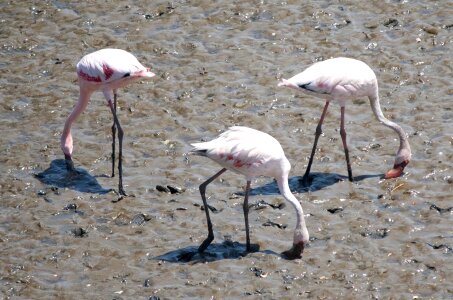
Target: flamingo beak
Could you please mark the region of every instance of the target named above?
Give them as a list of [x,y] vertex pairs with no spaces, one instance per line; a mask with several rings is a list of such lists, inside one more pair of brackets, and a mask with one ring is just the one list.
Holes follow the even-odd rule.
[[410,161],[406,160],[402,162],[402,163],[394,165],[393,169],[390,170],[386,172],[384,178],[387,179],[395,178],[401,176],[405,167],[406,167],[409,162]]
[[155,74],[149,70],[151,69],[149,68],[145,69],[147,70],[141,70],[133,75],[136,75],[134,76],[142,77],[146,77],[150,78],[155,76]]
[[304,249],[304,242],[302,241],[296,244],[293,244],[292,248],[286,251],[282,252],[282,255],[289,260],[298,259],[302,258],[302,254]]
[[282,78],[281,80],[282,81],[278,83],[278,87],[288,87],[297,89],[298,87],[298,86],[287,80]]

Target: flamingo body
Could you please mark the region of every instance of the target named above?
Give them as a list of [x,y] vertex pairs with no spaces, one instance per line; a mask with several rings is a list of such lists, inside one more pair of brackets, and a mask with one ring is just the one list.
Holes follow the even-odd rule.
[[248,179],[259,176],[263,176],[278,177],[276,170],[283,170],[289,173],[290,167],[290,163],[286,158],[279,142],[274,138],[268,134],[248,127],[235,126],[230,128],[215,139],[208,142],[191,144],[195,148],[191,150],[192,153],[208,157],[223,167],[227,169],[243,175]]
[[316,63],[312,65],[302,72],[287,80],[283,79],[279,86],[284,85],[298,89],[302,89],[305,93],[313,95],[317,97],[332,101],[333,100],[339,101],[341,105],[348,99],[367,96],[372,92],[373,88],[377,81],[375,74],[368,65],[361,61],[349,58],[340,57]]
[[316,147],[317,141],[319,136],[322,132],[321,127],[330,101],[337,101],[341,108],[341,124],[340,133],[342,138],[348,169],[349,180],[352,181],[352,173],[349,160],[349,153],[346,140],[346,132],[344,126],[344,117],[346,100],[365,96],[369,98],[371,107],[376,118],[384,125],[391,128],[398,134],[400,141],[400,145],[395,158],[394,167],[385,174],[385,178],[392,178],[400,176],[411,158],[411,151],[407,136],[403,129],[397,124],[385,118],[380,107],[378,91],[378,85],[376,76],[372,69],[365,63],[355,59],[340,57],[315,63],[302,72],[294,76],[287,80],[284,79],[277,85],[289,87],[326,100],[325,106],[316,130],[315,140],[308,166],[304,177],[308,177]]
[[194,148],[190,151],[190,154],[205,156],[216,162],[224,168],[222,170],[210,178],[200,186],[200,191],[205,208],[209,232],[208,237],[199,248],[199,252],[203,252],[209,245],[214,238],[205,195],[206,186],[225,171],[230,170],[245,176],[247,181],[245,198],[243,207],[245,219],[247,244],[247,250],[250,250],[250,244],[248,222],[248,195],[250,188],[251,178],[259,176],[270,176],[276,179],[279,189],[284,198],[292,204],[296,212],[297,218],[293,241],[293,247],[289,250],[282,253],[289,259],[300,258],[305,244],[308,243],[309,235],[305,224],[302,207],[299,202],[290,191],[288,184],[288,177],[291,166],[285,155],[280,143],[273,137],[263,132],[251,128],[236,126],[230,128],[215,139],[207,142],[191,144]]
[[71,127],[78,117],[86,108],[92,94],[96,91],[101,90],[113,115],[114,122],[112,128],[112,178],[114,174],[115,148],[115,134],[118,129],[119,149],[119,160],[118,164],[119,174],[119,193],[126,196],[122,184],[122,147],[123,131],[119,122],[116,111],[117,107],[117,99],[116,90],[129,84],[141,78],[148,78],[156,75],[142,65],[133,55],[126,51],[119,49],[102,49],[86,55],[77,63],[77,69],[79,88],[79,99],[76,105],[66,121],[64,127],[60,142],[61,148],[65,156],[68,170],[72,172],[75,171],[72,160],[73,148],[73,140],[71,132]]

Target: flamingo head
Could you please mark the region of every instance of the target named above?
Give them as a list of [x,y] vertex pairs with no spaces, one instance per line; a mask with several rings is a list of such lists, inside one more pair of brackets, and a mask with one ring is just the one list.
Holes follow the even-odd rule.
[[402,175],[404,169],[409,163],[411,159],[411,151],[409,147],[405,147],[405,148],[399,150],[399,151],[395,159],[395,160],[393,168],[386,172],[384,176],[385,179],[389,179],[398,177]]
[[286,251],[282,252],[282,255],[286,258],[291,260],[301,258],[305,245],[308,244],[309,240],[309,234],[305,226],[301,227],[303,228],[296,228],[294,235],[293,244],[292,248]]
[[295,259],[299,259],[303,256],[302,255],[305,245],[306,244],[302,241],[298,242],[300,243],[294,244],[293,244],[292,248],[286,251],[282,252],[282,255],[287,259],[291,260]]
[[392,169],[391,169],[385,173],[384,178],[387,179],[395,178],[401,176],[405,167],[406,167],[409,162],[409,160],[405,160],[399,163],[395,163]]

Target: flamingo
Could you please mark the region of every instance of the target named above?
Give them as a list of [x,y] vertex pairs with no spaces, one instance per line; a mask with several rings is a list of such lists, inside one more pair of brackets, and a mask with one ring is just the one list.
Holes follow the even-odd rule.
[[191,145],[194,147],[189,153],[190,154],[208,157],[222,166],[221,170],[201,184],[199,188],[206,215],[208,230],[208,236],[198,248],[198,252],[202,253],[209,245],[213,241],[214,236],[205,194],[207,185],[213,181],[227,170],[241,174],[246,177],[246,183],[245,196],[243,204],[243,210],[245,219],[246,239],[246,248],[249,253],[250,250],[250,243],[248,214],[249,210],[248,199],[252,178],[259,176],[270,176],[276,179],[280,192],[285,199],[289,201],[296,211],[296,227],[294,232],[292,248],[282,253],[285,257],[291,259],[300,258],[305,245],[309,240],[309,235],[305,223],[303,211],[299,202],[291,192],[288,183],[288,176],[291,166],[279,142],[271,136],[263,132],[246,127],[235,126],[230,128],[215,139],[208,142],[195,143]]
[[344,123],[345,107],[347,99],[368,96],[372,110],[379,122],[392,129],[397,133],[400,143],[395,159],[393,168],[386,172],[384,176],[385,179],[400,177],[411,158],[411,150],[406,133],[399,125],[385,118],[380,107],[377,78],[375,74],[367,64],[361,61],[349,58],[339,57],[315,63],[302,72],[287,80],[283,78],[277,86],[286,86],[326,100],[325,105],[315,132],[315,138],[308,165],[305,173],[303,177],[304,182],[308,184],[308,179],[319,136],[322,134],[322,124],[326,114],[330,101],[337,101],[340,106],[341,117],[340,126],[340,133],[345,154],[349,181],[353,182],[352,172],[349,157],[349,152],[346,140],[346,133]]
[[112,135],[112,178],[115,174],[115,139],[116,129],[118,130],[119,150],[118,160],[119,182],[119,189],[118,193],[122,196],[126,196],[123,186],[122,179],[122,145],[124,133],[117,116],[117,89],[141,78],[147,78],[155,76],[149,69],[144,67],[132,54],[124,50],[118,49],[102,49],[86,55],[77,64],[78,83],[80,89],[78,102],[69,116],[65,123],[61,138],[61,148],[64,154],[67,168],[72,174],[76,171],[72,160],[73,148],[73,139],[71,133],[71,126],[86,108],[92,94],[98,90],[102,91],[113,116]]

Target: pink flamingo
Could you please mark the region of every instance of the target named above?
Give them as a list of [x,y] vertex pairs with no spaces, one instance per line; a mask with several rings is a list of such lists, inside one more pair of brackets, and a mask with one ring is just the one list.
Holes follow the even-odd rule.
[[285,199],[291,203],[296,212],[296,227],[294,233],[292,249],[281,253],[289,259],[300,258],[305,245],[309,240],[309,235],[306,227],[302,208],[299,202],[291,192],[288,183],[288,176],[291,166],[285,155],[279,142],[271,136],[263,132],[253,129],[245,127],[236,126],[230,128],[215,139],[208,142],[196,143],[191,145],[194,147],[189,153],[194,155],[205,156],[220,164],[223,168],[218,172],[200,185],[199,189],[203,202],[207,220],[208,230],[208,236],[199,247],[198,251],[201,253],[207,248],[214,238],[214,236],[207,203],[205,193],[207,185],[224,173],[227,169],[246,176],[246,184],[245,197],[243,205],[243,210],[245,219],[246,239],[246,243],[247,251],[250,251],[250,244],[248,214],[249,209],[248,200],[251,182],[251,178],[258,176],[270,176],[276,179],[280,192]]
[[366,96],[369,98],[372,110],[377,119],[386,126],[391,128],[398,134],[400,142],[399,148],[395,159],[393,168],[385,173],[385,179],[394,178],[400,176],[411,158],[411,151],[407,136],[403,129],[397,124],[388,120],[383,114],[380,107],[378,91],[378,85],[376,75],[368,65],[361,61],[349,58],[344,58],[340,57],[327,60],[313,64],[304,71],[287,80],[283,79],[278,85],[293,88],[326,100],[325,105],[318,124],[316,128],[314,144],[306,171],[303,178],[304,182],[308,183],[308,177],[313,160],[319,136],[322,134],[322,124],[328,108],[330,101],[336,101],[340,104],[341,114],[340,133],[344,149],[346,160],[349,180],[353,182],[352,172],[349,157],[349,153],[346,140],[346,133],[344,125],[345,105],[347,99]]
[[123,132],[117,114],[117,89],[141,78],[153,77],[155,74],[151,72],[140,63],[133,55],[126,51],[118,49],[102,49],[84,56],[77,64],[78,81],[80,90],[78,102],[72,112],[66,120],[61,138],[61,148],[65,156],[66,164],[69,171],[74,172],[75,170],[72,159],[73,147],[73,141],[71,133],[71,127],[78,117],[86,108],[92,94],[101,89],[113,115],[112,135],[113,139],[112,146],[112,177],[114,177],[115,161],[115,138],[116,128],[118,129],[119,151],[118,165],[119,177],[119,195],[126,196],[122,182],[122,152]]

